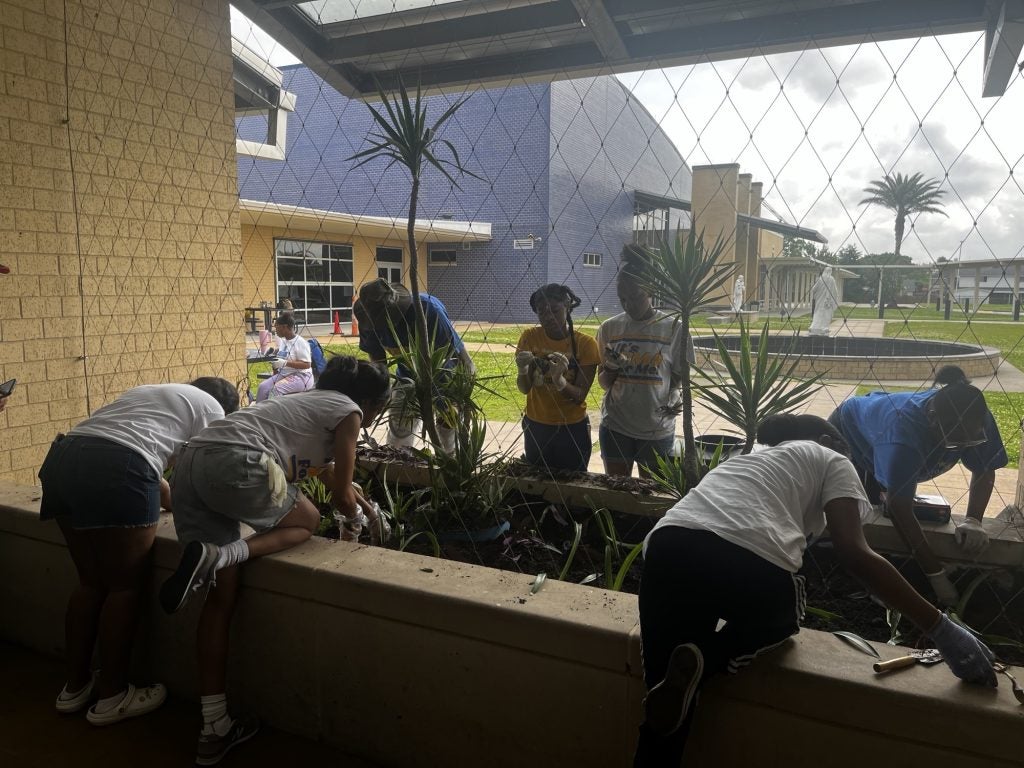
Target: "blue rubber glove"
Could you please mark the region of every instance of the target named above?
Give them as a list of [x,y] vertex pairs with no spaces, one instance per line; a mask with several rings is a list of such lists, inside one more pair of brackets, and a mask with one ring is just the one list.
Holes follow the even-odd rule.
[[998,686],[992,663],[994,656],[987,646],[967,630],[956,624],[943,614],[935,628],[928,633],[955,676],[967,682],[994,687]]

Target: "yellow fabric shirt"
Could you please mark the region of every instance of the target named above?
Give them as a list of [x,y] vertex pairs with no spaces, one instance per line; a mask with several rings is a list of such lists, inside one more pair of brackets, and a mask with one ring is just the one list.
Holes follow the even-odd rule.
[[[595,366],[600,362],[600,355],[596,340],[592,337],[579,332],[574,333],[577,359],[573,360],[571,341],[569,337],[559,340],[550,339],[540,325],[523,331],[515,351],[528,351],[537,356],[543,356],[556,351],[564,355],[570,360],[570,366],[564,378],[571,384],[576,383],[580,367]],[[527,394],[526,414],[531,420],[548,425],[561,425],[578,423],[586,417],[586,403],[578,404],[570,400],[553,387],[549,376],[545,374],[543,386],[532,388]]]

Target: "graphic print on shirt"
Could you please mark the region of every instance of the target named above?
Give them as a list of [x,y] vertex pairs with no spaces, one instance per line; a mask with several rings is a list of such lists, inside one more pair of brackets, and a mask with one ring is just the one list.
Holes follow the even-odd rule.
[[660,371],[664,358],[663,350],[666,345],[665,340],[659,337],[624,337],[610,341],[608,346],[628,361],[619,370],[619,379],[622,383],[659,385],[663,380]]

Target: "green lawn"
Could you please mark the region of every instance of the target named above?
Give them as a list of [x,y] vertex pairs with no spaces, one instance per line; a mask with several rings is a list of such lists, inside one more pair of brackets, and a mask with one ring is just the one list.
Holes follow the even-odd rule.
[[932,322],[919,322],[915,319],[902,322],[886,322],[885,335],[891,337],[915,338],[978,344],[999,349],[1004,357],[1010,364],[1019,369],[1024,369],[1024,323],[1000,322],[981,322],[969,323],[964,321]]

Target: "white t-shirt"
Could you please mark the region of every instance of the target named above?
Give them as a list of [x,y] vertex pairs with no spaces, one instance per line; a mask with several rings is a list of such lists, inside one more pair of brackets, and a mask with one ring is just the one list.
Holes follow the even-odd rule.
[[[280,338],[280,345],[278,351],[278,356],[289,360],[293,360],[309,362],[312,360],[310,346],[307,340],[300,335],[296,334],[292,339],[288,339]],[[312,368],[295,368],[285,365],[280,372],[284,374],[299,373],[312,375]]]
[[334,432],[338,424],[352,413],[361,413],[359,407],[347,396],[331,390],[311,390],[265,401],[239,410],[212,424],[194,439],[190,441],[191,445],[217,444],[240,445],[269,453],[280,464],[289,482],[296,482],[312,475],[333,460]]
[[675,432],[675,415],[658,412],[659,408],[671,404],[671,377],[681,375],[681,367],[686,351],[681,325],[657,309],[654,316],[647,320],[634,320],[625,312],[603,322],[598,331],[597,340],[602,356],[606,345],[628,358],[627,364],[622,367],[611,389],[605,392],[601,408],[602,423],[614,431],[636,439],[652,440],[672,436]]
[[699,484],[665,514],[651,532],[670,525],[709,531],[790,572],[799,571],[808,537],[820,535],[825,528],[824,505],[837,498],[857,499],[862,520],[872,510],[851,461],[841,455],[812,441],[790,441],[754,453],[730,458],[708,474]]
[[225,416],[223,409],[214,397],[194,386],[174,383],[138,386],[125,392],[113,402],[101,407],[90,416],[70,430],[69,435],[85,435],[107,439],[136,451],[161,475],[170,459],[182,445],[212,422]]

